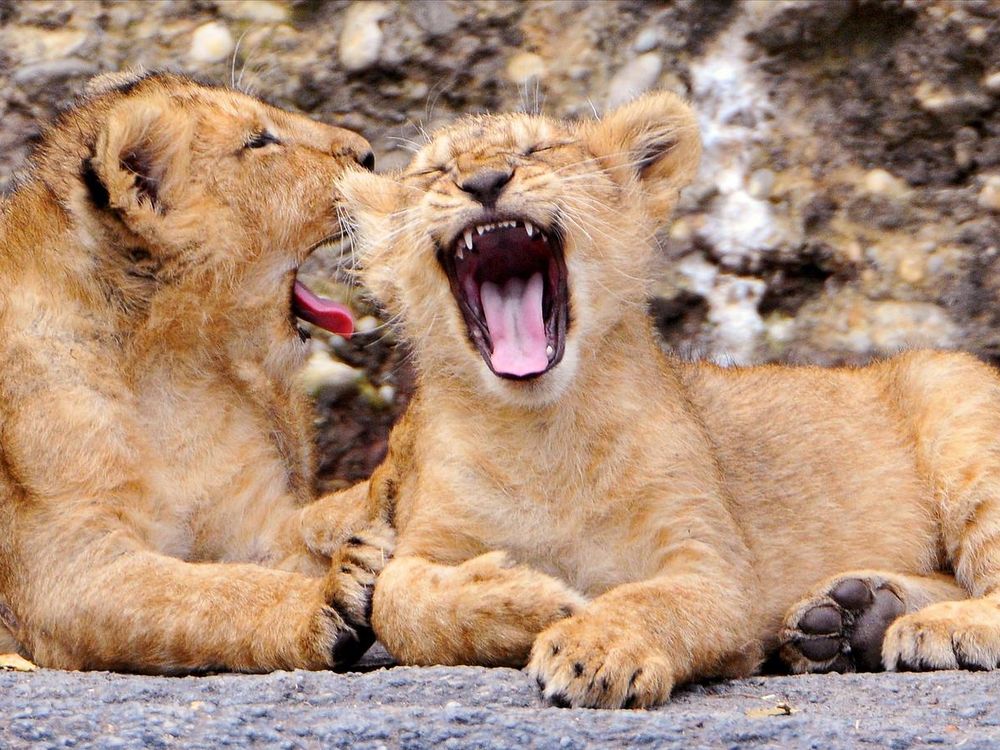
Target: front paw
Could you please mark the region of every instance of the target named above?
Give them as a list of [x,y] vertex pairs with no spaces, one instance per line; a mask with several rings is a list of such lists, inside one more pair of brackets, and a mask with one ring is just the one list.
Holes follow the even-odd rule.
[[887,630],[882,646],[883,659],[887,669],[898,671],[919,671],[945,669],[991,670],[1000,668],[1000,603],[989,599],[971,599],[959,601],[940,602],[899,618]]
[[527,670],[536,680],[546,699],[560,707],[615,708],[645,708],[668,700],[674,684],[673,670],[666,656],[654,647],[645,635],[637,631],[640,625],[625,618],[614,621],[605,618],[595,611],[586,611],[578,615],[556,623],[539,635],[534,644]]
[[345,625],[335,640],[333,648],[334,666],[340,668],[349,666],[358,660],[375,640],[371,627],[372,596],[376,578],[391,557],[394,540],[392,529],[383,524],[378,523],[350,537],[331,559],[331,567],[325,582],[324,595],[328,605]]

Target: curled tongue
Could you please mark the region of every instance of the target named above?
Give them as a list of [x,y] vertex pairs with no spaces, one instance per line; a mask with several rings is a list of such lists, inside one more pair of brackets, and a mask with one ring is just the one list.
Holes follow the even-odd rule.
[[527,280],[515,277],[498,284],[488,281],[483,283],[480,290],[481,301],[493,346],[491,357],[492,367],[497,374],[519,377],[543,372],[548,366],[547,345],[543,319],[543,296],[544,284],[542,274],[537,272]]
[[300,282],[296,281],[293,288],[293,310],[296,316],[330,332],[344,336],[350,336],[353,331],[353,320],[350,312],[344,305],[322,298],[315,294]]

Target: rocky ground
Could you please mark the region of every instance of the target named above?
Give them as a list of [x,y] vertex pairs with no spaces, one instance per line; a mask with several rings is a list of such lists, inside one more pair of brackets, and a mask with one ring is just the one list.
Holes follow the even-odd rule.
[[139,677],[96,673],[0,673],[0,746],[7,748],[186,748],[250,747],[303,748],[583,748],[587,747],[770,748],[918,748],[938,746],[991,749],[1000,744],[999,673],[944,672],[915,674],[829,675],[759,678],[681,689],[669,704],[653,711],[608,711],[554,708],[543,704],[533,683],[521,672],[503,668],[385,668],[366,673],[334,674],[301,672],[178,678]]
[[[990,0],[683,0],[644,2],[414,0],[410,2],[191,0],[132,2],[0,0],[0,192],[6,187],[48,118],[71,101],[91,74],[133,65],[176,69],[258,92],[276,103],[363,131],[374,143],[381,169],[403,166],[429,130],[466,112],[531,109],[562,117],[588,117],[651,87],[669,88],[691,98],[701,117],[706,156],[698,181],[685,195],[676,225],[662,237],[662,277],[650,306],[667,343],[685,352],[737,363],[765,361],[855,363],[908,346],[963,348],[1000,363],[1000,242],[1000,5]],[[309,388],[319,396],[318,422],[324,447],[321,485],[329,488],[366,475],[381,454],[386,429],[405,403],[410,375],[376,318],[357,345],[319,340]],[[313,269],[334,295],[351,296],[333,277],[329,257]],[[373,313],[354,295],[359,316]]]

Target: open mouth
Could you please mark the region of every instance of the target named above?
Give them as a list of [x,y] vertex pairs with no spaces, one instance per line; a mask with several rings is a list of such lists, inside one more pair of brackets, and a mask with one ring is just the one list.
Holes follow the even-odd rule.
[[332,333],[347,337],[353,333],[353,320],[350,310],[344,305],[321,297],[313,292],[304,283],[295,279],[292,290],[292,312],[297,317]]
[[[291,275],[290,307],[292,316],[296,317],[332,333],[347,337],[353,333],[353,319],[350,309],[340,303],[319,296],[296,277],[300,268],[295,268]],[[314,246],[307,252],[307,257],[328,242],[338,239],[339,235],[333,235]],[[300,326],[295,326],[300,337],[304,340],[309,338],[308,332]]]
[[452,291],[465,320],[470,336],[486,363],[497,376],[510,379],[530,379],[545,373],[560,362],[564,353],[568,314],[567,273],[559,231],[543,228],[522,217],[472,224],[464,229],[439,258],[449,278]]

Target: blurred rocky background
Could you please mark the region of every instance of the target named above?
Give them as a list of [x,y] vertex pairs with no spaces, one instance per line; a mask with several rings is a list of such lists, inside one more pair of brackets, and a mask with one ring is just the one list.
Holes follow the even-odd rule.
[[[561,117],[588,117],[645,90],[662,86],[691,98],[700,114],[706,150],[699,181],[685,193],[676,224],[662,238],[662,278],[650,307],[668,344],[686,354],[730,362],[858,363],[906,347],[962,348],[1000,365],[1000,3],[992,0],[678,0],[666,2],[556,0],[535,2],[438,0],[402,2],[191,0],[112,2],[0,0],[0,190],[6,190],[47,119],[73,99],[89,75],[130,66],[175,69],[258,93],[277,104],[361,131],[374,143],[381,168],[401,167],[428,131],[462,113],[530,109]],[[315,335],[316,349],[304,384],[316,397],[324,489],[365,476],[382,455],[387,429],[404,405],[412,383],[402,350],[360,296],[334,279],[335,262],[329,253],[312,260],[312,285],[354,304],[362,332],[349,342]]]

